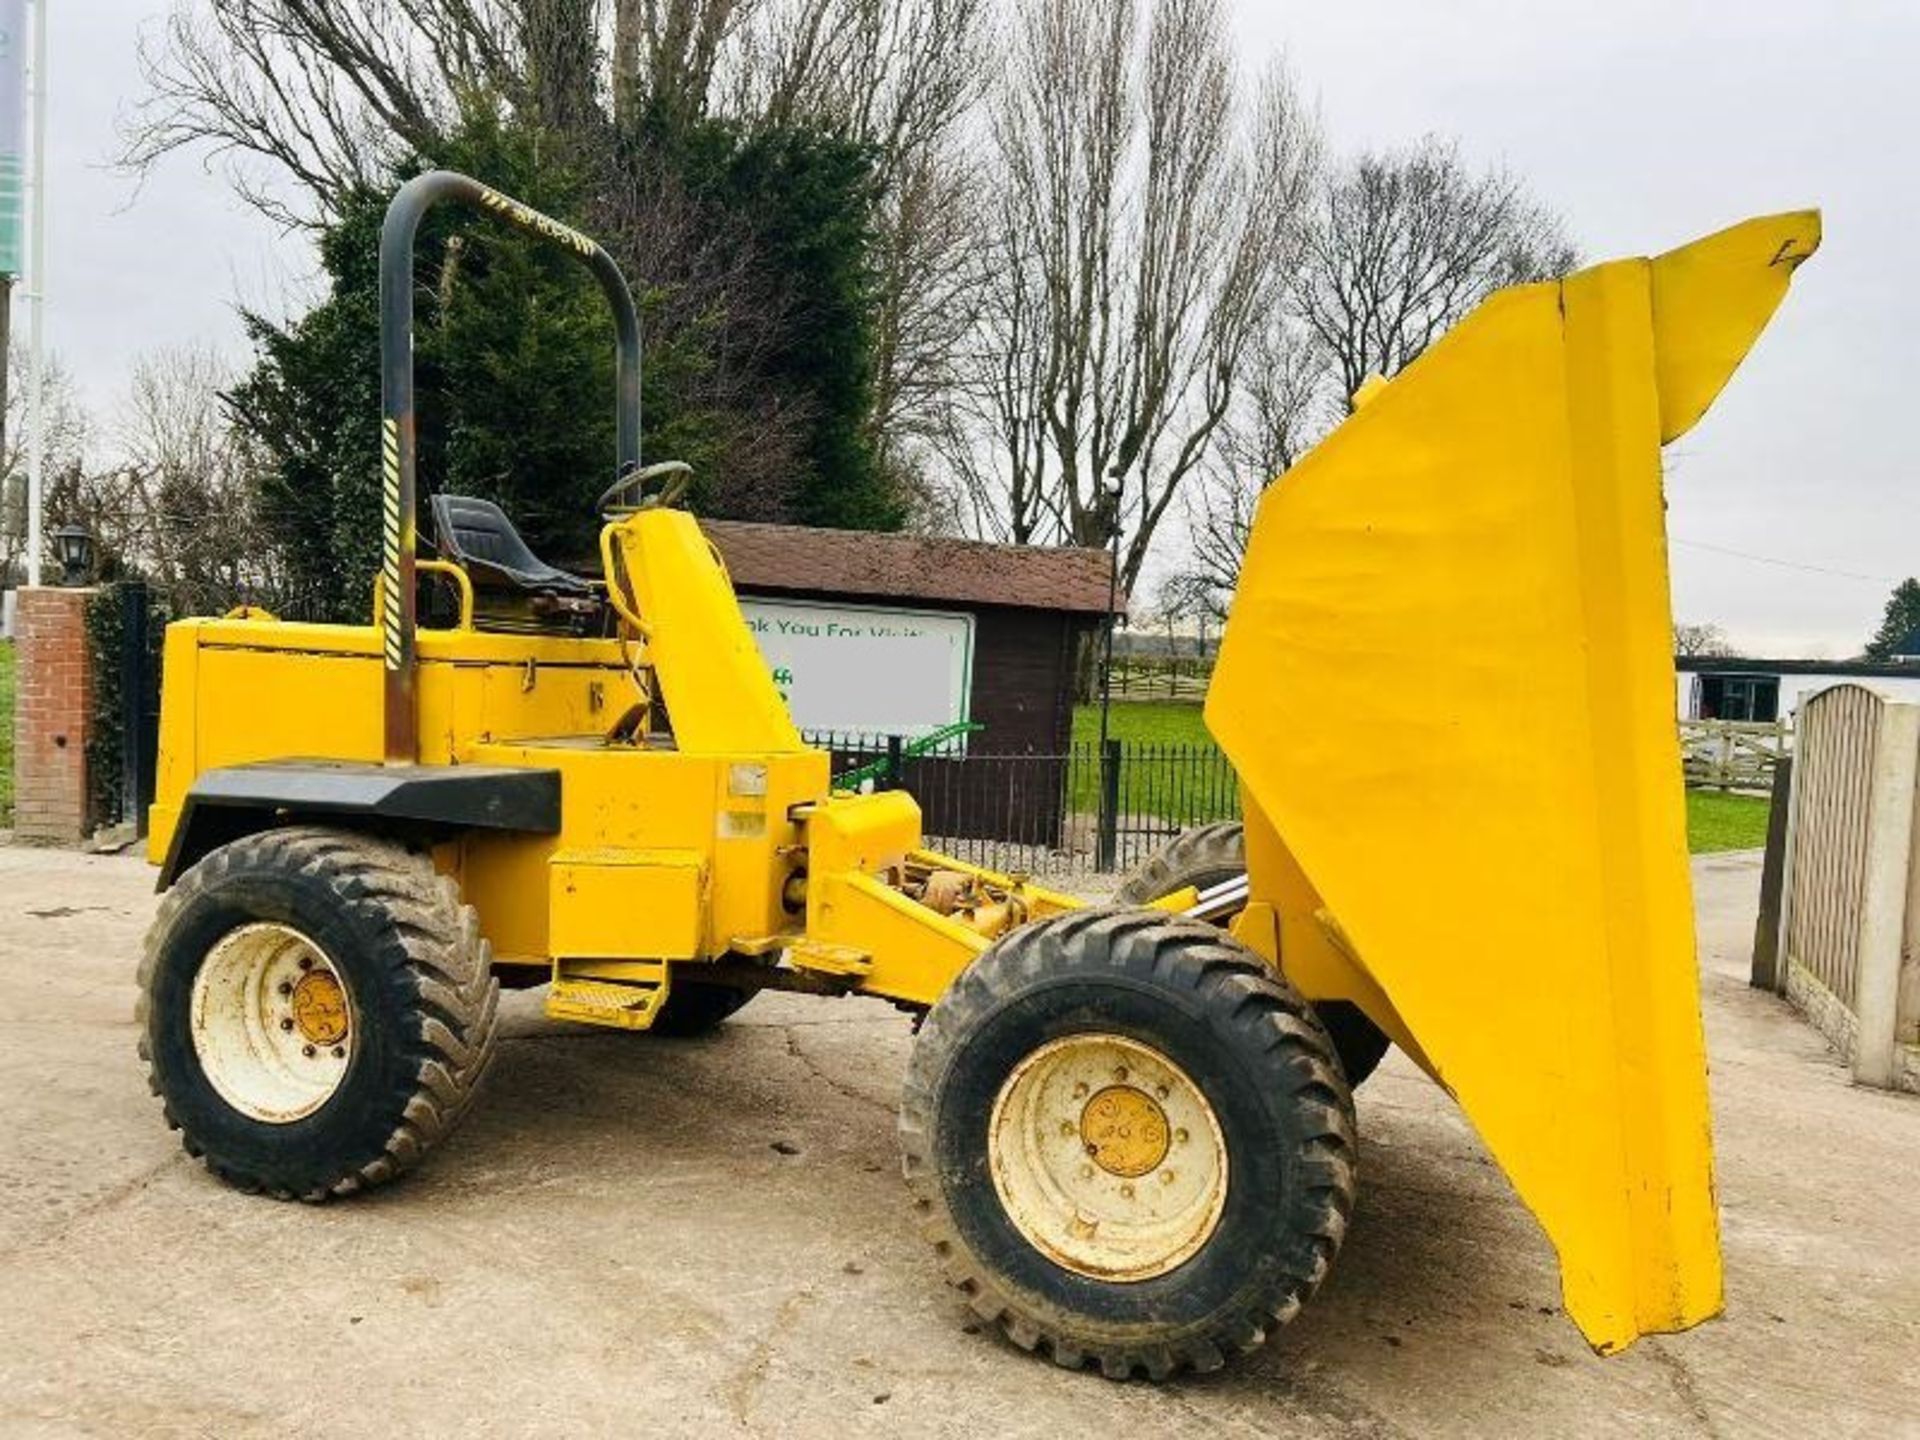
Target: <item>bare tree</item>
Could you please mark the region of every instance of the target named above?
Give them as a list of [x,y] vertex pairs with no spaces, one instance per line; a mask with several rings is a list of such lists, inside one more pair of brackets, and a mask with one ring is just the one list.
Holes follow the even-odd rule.
[[1148,607],[1149,617],[1164,627],[1166,635],[1166,653],[1171,658],[1179,655],[1179,628],[1183,622],[1196,621],[1202,626],[1202,638],[1196,642],[1196,651],[1204,642],[1204,624],[1213,613],[1212,599],[1207,587],[1190,572],[1173,572],[1161,578]]
[[1298,312],[1331,359],[1344,396],[1350,397],[1370,375],[1393,376],[1496,287],[1564,275],[1577,259],[1558,219],[1536,201],[1518,179],[1502,170],[1471,171],[1452,143],[1430,138],[1409,150],[1362,153],[1335,170],[1322,187],[1305,233],[1305,261],[1294,293]]
[[983,46],[989,0],[616,0],[614,93],[640,95],[683,112],[722,114],[764,131],[809,124],[872,147],[879,200],[874,222],[874,404],[869,428],[882,465],[899,475],[917,471],[946,429],[966,343],[976,318],[981,270],[977,230],[979,169],[962,132],[980,100],[989,71]]
[[1317,147],[1312,125],[1282,72],[1267,76],[1252,107],[1244,109],[1218,0],[1152,0],[1145,10],[1133,0],[1019,0],[992,127],[997,170],[989,283],[974,370],[974,426],[951,463],[975,510],[996,516],[994,528],[1016,542],[1059,540],[1100,547],[1121,535],[1123,582],[1134,584],[1168,506],[1211,449],[1262,318],[1278,304]]
[[246,430],[237,424],[222,395],[233,373],[210,348],[184,347],[147,355],[136,362],[118,426],[119,474],[128,513],[122,545],[130,563],[169,592],[177,604],[197,611],[222,608],[242,600],[272,604],[278,590],[254,481],[265,460]]
[[518,54],[510,14],[493,0],[438,4],[431,0],[177,0],[162,29],[142,41],[141,60],[149,91],[129,114],[124,129],[123,162],[142,172],[176,151],[192,150],[224,164],[236,191],[268,215],[291,226],[322,224],[350,191],[380,182],[405,152],[429,150],[457,115],[456,96],[488,89],[523,95],[524,57]]
[[1352,394],[1370,375],[1394,376],[1496,287],[1565,274],[1577,261],[1560,224],[1515,178],[1500,171],[1472,172],[1452,145],[1431,139],[1408,151],[1363,155],[1324,173],[1318,182],[1285,306],[1269,315],[1201,484],[1189,498],[1186,519],[1193,552],[1189,572],[1205,589],[1215,613],[1223,615],[1237,580],[1256,506],[1266,486],[1284,473],[1352,408]]
[[1732,657],[1738,653],[1722,626],[1715,623],[1681,623],[1674,625],[1674,648],[1676,656],[1689,657]]
[[898,472],[921,468],[946,431],[969,340],[978,317],[981,276],[979,216],[983,177],[968,130],[992,73],[986,43],[990,0],[762,0],[736,11],[739,39],[735,61],[715,83],[726,88],[728,108],[769,129],[806,122],[858,139],[874,149],[880,205],[875,220],[875,365],[872,431],[881,463]]
[[789,392],[770,392],[763,381],[765,357],[782,335],[794,299],[774,285],[738,221],[725,222],[687,193],[676,173],[643,159],[607,176],[600,193],[594,229],[634,276],[649,280],[648,344],[663,352],[677,335],[698,333],[704,362],[694,373],[679,376],[681,398],[726,428],[714,437],[726,462],[702,478],[708,503],[725,515],[783,514],[791,498],[798,451],[812,412]]
[[[623,238],[635,278],[660,296],[685,285],[691,294],[675,308],[744,333],[768,313],[764,287],[729,292],[710,283],[736,273],[685,220],[686,198],[666,195],[631,150],[612,143],[646,114],[725,117],[757,131],[809,124],[872,146],[876,158],[874,443],[881,462],[898,475],[915,473],[946,429],[978,295],[978,167],[961,133],[990,71],[981,49],[989,0],[181,0],[142,53],[149,93],[128,119],[124,159],[141,170],[182,149],[224,162],[239,193],[287,225],[323,225],[355,190],[380,186],[409,155],[431,155],[464,115],[488,109],[537,117],[594,176],[588,223]],[[800,422],[792,413],[765,435],[736,437],[762,451]],[[671,335],[673,319],[650,316],[658,334]]]
[[1284,473],[1336,422],[1342,408],[1330,382],[1334,367],[1329,355],[1291,315],[1282,310],[1271,316],[1256,338],[1232,408],[1221,426],[1219,441],[1203,467],[1199,483],[1186,495],[1185,516],[1191,555],[1183,576],[1195,598],[1214,616],[1223,617],[1237,581],[1255,510],[1267,483]]
[[100,440],[101,459],[89,458],[91,427],[63,382],[53,386],[53,444],[48,460],[45,512],[48,527],[78,523],[94,538],[97,568],[105,579],[137,575],[154,583],[181,611],[214,612],[241,601],[273,604],[279,597],[271,550],[265,545],[254,477],[263,459],[227,411],[221,392],[229,373],[210,349],[189,347],[144,356],[136,362],[127,394]]
[[[23,582],[27,555],[27,457],[30,438],[26,419],[26,385],[8,387],[4,447],[0,452],[0,549],[0,586]],[[43,481],[74,472],[83,468],[91,427],[71,377],[53,356],[48,356],[43,398],[47,439],[43,456]],[[13,374],[24,375],[30,367],[25,345],[15,345],[8,362]],[[43,535],[62,521],[56,517],[44,527]],[[52,563],[51,549],[43,552],[43,562]]]

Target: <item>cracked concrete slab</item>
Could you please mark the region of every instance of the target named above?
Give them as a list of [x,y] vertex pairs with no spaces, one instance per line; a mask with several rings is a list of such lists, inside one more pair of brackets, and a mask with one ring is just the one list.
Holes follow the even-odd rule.
[[153,905],[150,870],[130,859],[0,847],[0,1393],[0,1433],[11,1435],[818,1435],[1314,1434],[1318,1436],[1920,1434],[1920,1253],[1912,1244],[1920,1099],[1857,1090],[1814,1032],[1743,982],[1758,868],[1750,856],[1706,861],[1696,868],[1729,1290],[1726,1318],[1600,1361],[1559,1313],[1551,1251],[1447,1099],[1397,1057],[1361,1093],[1361,1203],[1345,1253],[1321,1298],[1261,1353],[1225,1372],[1156,1389],[1061,1372],[983,1333],[914,1234],[897,1169],[890,1115],[911,1036],[907,1018],[879,1003],[765,995],[714,1038],[673,1042],[549,1023],[532,995],[509,997],[504,1048],[487,1094],[463,1133],[393,1189],[326,1207],[283,1205],[227,1192],[177,1150],[133,1054],[133,964]]

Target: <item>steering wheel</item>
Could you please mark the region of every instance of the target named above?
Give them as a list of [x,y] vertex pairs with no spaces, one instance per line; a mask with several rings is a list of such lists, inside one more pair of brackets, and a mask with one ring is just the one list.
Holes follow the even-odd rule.
[[[600,494],[596,507],[605,519],[610,521],[634,514],[643,509],[670,506],[682,498],[691,482],[692,466],[684,461],[663,461],[625,472]],[[647,494],[648,483],[668,477],[657,491]]]

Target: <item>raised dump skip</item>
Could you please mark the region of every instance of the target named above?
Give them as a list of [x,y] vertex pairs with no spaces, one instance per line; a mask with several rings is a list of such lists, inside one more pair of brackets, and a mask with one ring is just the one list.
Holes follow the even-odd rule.
[[1818,215],[1806,212],[1753,220],[1654,259],[1621,261],[1493,296],[1263,496],[1205,715],[1244,780],[1254,895],[1279,911],[1284,968],[1309,993],[1351,997],[1450,1089],[1559,1249],[1568,1311],[1602,1350],[1715,1314],[1721,1292],[1673,684],[1660,447],[1690,429],[1737,366],[1820,238]]

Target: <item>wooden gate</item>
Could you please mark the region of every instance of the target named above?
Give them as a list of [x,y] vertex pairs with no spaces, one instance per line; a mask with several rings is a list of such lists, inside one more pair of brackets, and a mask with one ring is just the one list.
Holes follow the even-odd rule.
[[1791,729],[1786,721],[1744,722],[1709,720],[1684,720],[1679,723],[1685,780],[1690,787],[1763,792],[1771,787],[1775,769],[1791,749]]

